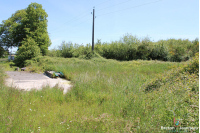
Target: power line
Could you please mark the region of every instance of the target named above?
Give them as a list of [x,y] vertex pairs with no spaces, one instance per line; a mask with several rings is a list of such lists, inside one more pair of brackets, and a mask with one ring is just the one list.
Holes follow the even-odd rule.
[[117,12],[118,12],[131,9],[134,8],[140,7],[151,4],[156,3],[161,1],[163,0],[157,0],[157,1],[145,3],[143,4],[131,7],[120,10],[115,11],[103,14],[97,15],[100,16],[101,16],[114,13]]
[[[90,20],[91,22],[92,20],[92,18],[88,19],[85,19],[87,20],[83,21],[80,23],[73,25],[73,27],[76,28],[76,26],[80,25]],[[70,38],[77,38],[75,39],[80,38],[83,36],[73,36],[71,37],[70,35]],[[74,30],[70,30],[70,32],[75,31],[75,29]],[[79,30],[79,32],[80,32],[80,31]],[[84,32],[85,34],[85,31]],[[51,33],[50,34],[51,36]]]
[[[74,25],[71,26],[75,27],[84,23],[88,21],[89,20],[91,21],[93,19],[91,18],[87,19],[86,20]],[[50,35],[52,32],[51,30]],[[60,30],[59,28],[58,30]],[[63,28],[62,29],[63,31]]]
[[[78,15],[75,17],[63,23],[63,24],[57,28],[50,31],[50,32],[59,30],[60,29],[63,27],[62,25],[70,23],[71,22],[73,22],[82,18],[88,15],[89,15],[88,12],[90,10],[92,9],[90,8],[88,8],[90,9],[83,11],[88,13],[87,14],[85,13],[84,14],[86,15]],[[107,0],[105,1],[100,3],[94,6],[98,6],[109,1],[110,1],[112,0]],[[80,17],[79,18],[79,16],[80,16]]]
[[97,10],[97,12],[102,10],[105,9],[119,5],[126,3],[130,1],[133,1],[131,0],[126,0],[128,1],[121,2],[114,5],[103,8]]
[[85,17],[89,15],[88,11],[91,10],[92,9],[89,9],[85,11],[86,12],[87,11],[87,13],[81,14],[83,15],[78,15],[75,17],[63,23],[62,25],[55,29],[50,31],[50,32],[55,31],[56,31],[62,28],[64,24],[69,24],[67,23],[73,22],[80,19]]
[[96,5],[95,6],[95,7],[100,5],[109,1],[110,1],[112,0],[107,0],[105,1],[100,3]]
[[[73,18],[68,21],[64,22],[62,25],[72,22],[73,22],[82,18],[88,15],[89,15],[88,12],[88,11],[92,9],[90,7],[89,9],[84,11],[84,14],[86,15],[77,15],[77,16]],[[110,1],[112,0],[107,0],[105,1],[100,3],[94,6],[98,6],[109,1]],[[62,26],[59,26],[59,27],[53,30],[50,31],[52,32],[53,31],[57,31],[57,30],[62,28]],[[88,14],[85,13],[86,11],[87,13]],[[80,16],[80,17],[79,18],[79,16]]]
[[[59,27],[54,30],[49,31],[52,32],[53,31],[60,30],[62,28],[63,31],[63,25],[69,23],[71,24],[72,21],[74,24],[74,21],[84,18],[89,15],[91,14],[87,12],[89,11],[88,10],[91,10],[91,8],[89,9],[84,11],[88,13],[85,13],[78,15],[75,17],[64,23]],[[111,12],[98,15],[99,16],[101,16],[111,14],[113,13],[122,11],[127,10],[134,8],[140,7],[151,4],[156,3],[161,1],[163,0],[159,0],[151,2],[150,2],[139,5],[138,5],[131,7],[115,11]],[[101,11],[101,10],[115,6],[125,3],[129,2],[130,1],[132,0],[126,0],[128,1],[121,2],[114,5],[108,7],[102,8],[96,11]],[[75,25],[72,26],[74,27],[78,25],[82,24],[87,21],[92,19],[90,18],[91,19],[87,19],[84,21]],[[107,2],[111,0],[107,0],[103,2],[96,5],[94,6],[97,6]]]

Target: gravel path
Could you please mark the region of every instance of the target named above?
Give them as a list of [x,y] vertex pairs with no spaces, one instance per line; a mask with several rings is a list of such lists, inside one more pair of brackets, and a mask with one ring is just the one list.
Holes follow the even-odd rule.
[[10,87],[13,87],[19,89],[28,91],[32,89],[36,89],[39,90],[46,86],[50,86],[51,88],[55,86],[56,84],[59,87],[64,89],[63,91],[64,95],[69,90],[71,86],[69,81],[60,78],[54,79],[50,78],[47,76],[43,74],[33,73],[26,72],[22,71],[8,71],[6,72],[9,77],[6,80],[5,84]]

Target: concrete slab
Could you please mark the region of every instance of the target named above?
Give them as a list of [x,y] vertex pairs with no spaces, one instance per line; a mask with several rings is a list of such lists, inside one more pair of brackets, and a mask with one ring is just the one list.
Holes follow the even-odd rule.
[[17,72],[19,71],[8,71],[6,72],[9,77],[5,80],[5,84],[10,87],[12,87],[23,90],[30,91],[31,89],[35,89],[40,90],[44,87],[46,86],[50,86],[51,88],[57,85],[58,85],[59,88],[63,88],[64,89],[63,92],[65,95],[72,85],[70,85],[70,81],[64,79],[58,78],[54,79],[50,78],[44,74],[32,73],[23,71]]

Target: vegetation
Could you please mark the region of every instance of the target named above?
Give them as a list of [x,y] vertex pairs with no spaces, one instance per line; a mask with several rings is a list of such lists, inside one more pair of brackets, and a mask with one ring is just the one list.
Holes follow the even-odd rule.
[[0,58],[3,58],[7,56],[8,54],[8,50],[6,50],[2,47],[0,45]]
[[[25,9],[18,11],[0,25],[0,58],[5,52],[4,48],[14,47],[18,47],[17,55],[14,62],[9,62],[5,59],[0,59],[0,128],[1,132],[90,132],[155,132],[198,132],[199,122],[199,43],[198,39],[193,41],[177,39],[161,40],[157,42],[152,42],[149,38],[139,39],[137,37],[127,34],[118,41],[114,41],[110,43],[105,42],[101,44],[101,40],[97,40],[95,47],[95,51],[91,51],[91,44],[85,46],[71,43],[62,42],[58,49],[48,51],[48,47],[51,43],[47,31],[47,13],[42,9],[42,5],[36,3],[32,3]],[[68,93],[64,95],[61,88],[56,87],[52,88],[47,87],[40,90],[23,91],[10,87],[6,87],[4,84],[6,76],[5,70],[14,70],[16,66],[26,66],[26,70],[33,72],[43,72],[49,70],[63,72],[65,78],[71,81],[73,87]],[[163,128],[164,127],[171,127],[171,130]],[[174,123],[178,118],[180,123]],[[180,130],[180,126],[187,128]],[[193,127],[193,129],[188,128],[186,127]]]
[[[47,16],[48,16],[44,9],[42,9],[42,5],[36,3],[32,3],[25,9],[19,10],[14,13],[11,17],[6,20],[2,21],[2,24],[0,24],[0,46],[2,46],[6,48],[13,47],[18,47],[19,49],[17,53],[18,59],[17,57],[17,62],[19,62],[23,64],[25,59],[29,59],[34,57],[36,56],[29,56],[32,55],[31,53],[27,54],[28,53],[23,51],[25,50],[20,50],[21,49],[25,49],[22,47],[28,47],[28,51],[31,51],[33,54],[33,48],[30,47],[34,45],[34,51],[38,51],[39,48],[42,55],[46,55],[48,51],[48,48],[51,44],[47,30]],[[34,43],[29,43],[31,39]],[[28,45],[30,44],[31,46]]]
[[40,55],[40,49],[37,44],[34,40],[33,38],[28,38],[22,42],[22,45],[17,52],[17,56],[14,61],[15,62],[17,66],[24,66],[24,61],[35,57],[39,55]]
[[[97,55],[89,60],[73,58],[47,57],[40,56],[26,61],[26,66],[33,71],[40,71],[49,70],[62,71],[67,79],[71,80],[73,87],[66,95],[63,95],[62,90],[56,87],[51,89],[47,87],[40,91],[33,90],[29,92],[21,91],[11,88],[6,87],[2,84],[5,76],[1,76],[0,85],[0,113],[0,123],[2,132],[11,132],[15,131],[24,132],[166,132],[170,131],[162,129],[160,127],[174,127],[174,118],[181,119],[181,127],[199,127],[199,112],[198,101],[199,86],[198,81],[199,77],[198,64],[198,54],[190,61],[183,63],[152,61],[144,61],[140,60],[134,61],[125,61],[121,62],[109,59],[105,59]],[[1,75],[4,75],[1,66]]]
[[[109,43],[102,43],[99,39],[95,45],[95,52],[102,56],[103,57],[109,59],[114,59],[122,61],[127,61],[140,59],[145,60],[155,60],[168,61],[177,62],[186,61],[194,57],[195,53],[199,52],[199,43],[198,39],[197,39],[193,41],[177,39],[179,40],[174,39],[162,40],[161,40],[157,42],[152,42],[149,38],[145,38],[141,40],[140,40],[136,37],[129,34],[126,34],[125,36],[118,41],[113,42]],[[54,49],[50,51],[49,51],[48,55],[52,57],[62,57],[69,58],[74,57],[85,58],[89,59],[90,58],[92,53],[90,43],[85,46],[71,43],[62,42],[62,43],[58,49],[58,50]]]

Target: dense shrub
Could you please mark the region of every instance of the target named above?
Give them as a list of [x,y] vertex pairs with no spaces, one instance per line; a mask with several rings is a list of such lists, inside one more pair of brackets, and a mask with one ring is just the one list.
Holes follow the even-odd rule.
[[191,55],[189,56],[193,57],[198,51],[199,53],[199,39],[197,37],[192,43],[191,48],[190,46],[191,51]]
[[79,46],[79,48],[74,49],[73,53],[73,57],[83,58],[84,59],[88,59],[92,58],[92,54],[93,54],[91,45],[89,44],[85,45],[87,46],[80,45],[82,46]]
[[195,74],[199,75],[199,53],[196,53],[192,60],[187,64],[188,65],[184,67],[184,71],[191,73],[195,73]]
[[186,75],[195,74],[197,76],[199,76],[199,53],[196,53],[194,57],[190,60],[189,60],[185,66],[175,69],[173,69],[168,73],[167,74],[163,74],[163,76],[159,76],[159,78],[153,79],[152,82],[148,83],[145,87],[145,91],[151,91],[159,88],[163,85],[170,82],[174,82],[175,80],[175,78],[180,77],[181,73],[182,75]]
[[95,45],[94,49],[97,53],[102,54],[103,53],[102,46],[103,46],[100,39],[97,39],[97,43]]
[[23,41],[22,42],[22,46],[20,46],[18,52],[17,50],[17,55],[14,61],[17,64],[15,65],[22,67],[20,66],[24,66],[25,61],[38,56],[41,55],[39,46],[38,45],[34,40],[35,39],[29,38],[28,38]]
[[0,46],[0,58],[4,56],[3,55],[5,54],[5,52],[4,48]]
[[67,58],[67,57],[70,58],[74,55],[72,55],[73,51],[72,53],[73,48],[73,44],[70,42],[66,43],[64,40],[59,47],[60,53],[61,51],[61,56]]
[[137,48],[140,42],[137,38],[131,35],[128,34],[126,35],[118,41],[114,41],[109,44],[110,43],[105,43],[100,46],[102,46],[102,50],[98,50],[102,52],[98,53],[100,54],[104,57],[108,59],[126,60],[132,60],[137,59],[136,54]]
[[49,50],[47,55],[51,57],[61,57],[61,52],[60,51],[56,49],[51,49],[53,50]]
[[166,46],[165,47],[163,43],[159,43],[159,44],[154,46],[149,56],[149,58],[153,59],[154,60],[160,60],[167,61],[168,59],[168,53],[169,55],[168,50]]
[[[131,34],[126,34],[118,41],[113,41],[110,43],[102,43],[101,40],[97,40],[97,41],[94,48],[96,53],[97,53],[101,56],[108,59],[125,60],[127,61],[132,60],[142,59],[143,60],[150,60],[148,59],[167,61],[177,62],[186,61],[192,58],[195,54],[195,53],[199,51],[199,42],[197,38],[193,41],[177,39],[179,40],[174,39],[162,40],[161,40],[157,42],[153,42],[147,37],[140,40],[135,36],[129,35]],[[49,56],[55,57],[55,56],[59,57],[60,56],[67,58],[75,57],[76,58],[82,58],[89,59],[93,57],[90,44],[84,45],[73,44],[70,42],[68,43],[62,42],[61,46],[59,46],[59,50],[52,50],[49,52]]]
[[137,58],[136,54],[137,52],[136,48],[132,47],[130,47],[127,52],[128,56],[128,60],[136,60]]
[[176,62],[180,62],[184,59],[182,58],[185,52],[184,48],[179,46],[175,46],[177,47],[174,47],[173,51],[171,53],[170,57],[170,61]]
[[138,59],[147,60],[150,53],[148,46],[148,44],[144,44],[140,45],[137,49],[137,53],[136,54]]

